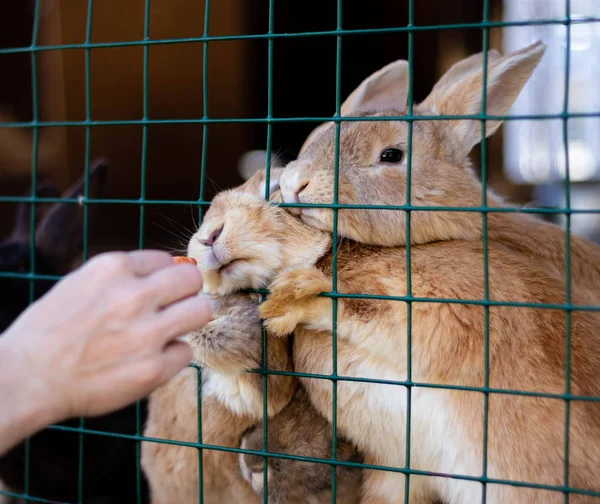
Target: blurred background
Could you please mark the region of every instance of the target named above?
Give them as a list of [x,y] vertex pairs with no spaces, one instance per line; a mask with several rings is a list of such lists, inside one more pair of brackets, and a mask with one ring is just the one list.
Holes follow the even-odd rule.
[[[208,110],[203,110],[203,43],[185,39],[204,35],[204,1],[176,0],[152,0],[149,21],[149,39],[183,39],[182,43],[149,45],[148,59],[148,119],[239,118],[264,118],[267,114],[268,51],[266,38],[218,41],[208,43]],[[146,197],[157,200],[197,200],[200,194],[202,157],[206,154],[205,198],[210,199],[215,191],[240,183],[236,168],[239,157],[249,150],[266,148],[266,124],[233,122],[207,125],[207,140],[204,153],[202,124],[159,124],[147,126]],[[540,121],[511,121],[488,141],[489,185],[518,205],[564,206],[565,157],[561,119]],[[272,116],[276,117],[331,116],[335,110],[336,37],[324,36],[274,39]],[[90,50],[91,119],[100,121],[143,119],[144,47],[127,44]],[[550,46],[546,56],[511,113],[515,114],[560,114],[564,109],[566,25],[542,24],[490,29],[490,46],[503,52],[522,47],[540,38]],[[86,73],[84,48],[37,51],[38,117],[41,121],[82,121],[86,119]],[[110,161],[109,188],[104,197],[138,199],[142,191],[142,125],[112,125],[91,127],[91,159],[101,155]],[[458,60],[482,49],[481,28],[445,28],[414,33],[414,100],[422,100],[442,73]],[[344,98],[366,76],[395,59],[407,57],[407,33],[355,33],[342,37],[342,94]],[[600,118],[582,118],[569,121],[569,163],[572,180],[572,206],[580,208],[600,208],[598,178]],[[600,23],[572,25],[569,112],[599,112]],[[52,179],[63,190],[84,172],[86,128],[81,126],[42,127],[39,132],[39,179]],[[144,39],[145,0],[105,0],[94,2],[90,43],[130,42]],[[0,53],[0,121],[32,121],[32,101],[32,58],[29,52]],[[38,45],[82,44],[86,39],[87,2],[80,0],[41,0]],[[213,36],[259,34],[268,32],[269,0],[219,0],[211,3],[208,33]],[[31,129],[0,128],[0,195],[22,195],[31,181]],[[194,228],[198,210],[191,205],[148,205],[144,229],[146,247],[181,248]],[[98,225],[89,243],[92,251],[135,248],[139,241],[139,207],[130,204],[97,206]],[[274,33],[326,31],[336,29],[336,0],[286,2],[274,1]],[[349,30],[399,27],[408,24],[408,0],[380,0],[366,6],[364,2],[344,1],[342,27]],[[415,0],[415,25],[444,25],[478,23],[483,18],[483,0]],[[565,0],[489,0],[489,16],[492,21],[515,21],[565,18]],[[29,47],[32,35],[34,1],[0,2],[0,48]],[[278,123],[273,126],[272,149],[285,161],[292,160],[315,122]],[[599,214],[586,214],[573,217],[573,231],[600,241]],[[570,17],[600,17],[599,0],[572,0]],[[15,205],[0,202],[0,234],[8,233]],[[478,149],[471,154],[476,166],[481,163]]]

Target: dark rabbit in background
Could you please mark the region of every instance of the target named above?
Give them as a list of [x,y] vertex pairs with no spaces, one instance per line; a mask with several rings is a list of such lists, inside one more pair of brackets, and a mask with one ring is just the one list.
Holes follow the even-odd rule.
[[[97,435],[85,435],[83,449],[83,502],[96,504],[131,503],[137,501],[137,459],[135,442],[127,439]],[[29,460],[29,495],[51,501],[78,502],[79,460],[79,433],[45,429],[31,438]],[[82,253],[83,205],[60,202],[53,204],[36,204],[35,273],[41,275],[62,276],[69,271]],[[0,243],[0,272],[25,273],[30,272],[31,244],[30,229],[31,211],[30,204],[22,203],[18,209],[15,225],[9,237]],[[0,277],[0,335],[30,304],[30,280],[23,278]],[[0,458],[0,486],[13,493],[25,493],[25,443],[21,443]],[[136,435],[136,407],[130,406],[109,415],[84,420],[86,429],[131,435]],[[107,184],[108,166],[104,160],[96,159],[90,168],[89,193],[91,198],[102,197]],[[37,279],[34,283],[34,300],[42,296],[54,285],[55,281]],[[37,197],[60,197],[59,191],[49,183],[39,183],[36,193]],[[74,198],[84,195],[84,180],[82,176],[62,197]],[[60,425],[79,428],[79,419],[71,419]],[[142,502],[147,502],[147,487],[142,475]],[[90,226],[94,220],[94,205],[89,205]],[[140,426],[145,422],[145,404],[142,404]]]

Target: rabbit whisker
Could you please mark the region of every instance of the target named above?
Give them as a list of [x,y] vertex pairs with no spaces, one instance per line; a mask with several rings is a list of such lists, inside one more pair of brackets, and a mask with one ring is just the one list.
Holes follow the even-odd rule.
[[160,217],[163,218],[175,227],[177,231],[182,232],[188,239],[192,237],[194,233],[194,231],[189,230],[186,226],[179,222],[165,215],[160,214],[156,214]]

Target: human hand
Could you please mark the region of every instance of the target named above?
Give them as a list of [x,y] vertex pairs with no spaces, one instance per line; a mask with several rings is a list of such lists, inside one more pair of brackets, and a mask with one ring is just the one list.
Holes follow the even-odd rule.
[[11,365],[12,370],[19,373],[19,401],[43,401],[47,423],[77,416],[100,415],[122,407],[144,396],[176,374],[192,360],[192,352],[186,342],[175,340],[179,336],[199,328],[211,319],[209,301],[195,295],[201,290],[202,280],[199,271],[190,264],[176,265],[169,254],[156,251],[137,251],[128,253],[107,253],[93,258],[80,269],[68,275],[45,296],[28,308],[0,338],[0,360]]

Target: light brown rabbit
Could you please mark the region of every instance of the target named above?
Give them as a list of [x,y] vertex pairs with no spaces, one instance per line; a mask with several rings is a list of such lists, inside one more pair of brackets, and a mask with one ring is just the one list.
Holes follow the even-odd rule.
[[[258,279],[252,261],[258,263],[288,250],[276,263],[291,267],[309,265],[305,258],[316,250],[326,253],[331,237],[326,233],[316,232],[282,210],[268,205],[262,199],[265,189],[264,168],[241,186],[215,198],[198,233],[190,242],[188,255],[197,259],[205,275],[205,291],[233,292],[245,287],[265,285],[267,280],[245,281],[246,274]],[[215,324],[219,331],[220,352],[207,361],[207,354],[196,354],[199,363],[208,366],[203,372],[204,386],[202,393],[203,421],[203,443],[239,447],[241,434],[262,417],[262,389],[256,388],[259,375],[246,375],[248,383],[240,397],[233,394],[233,399],[243,398],[254,406],[252,414],[239,415],[239,408],[230,402],[232,390],[225,385],[231,376],[243,381],[239,370],[260,366],[260,323],[256,317],[256,305],[243,295],[217,297],[217,313],[226,312],[203,329],[198,335],[212,334]],[[190,442],[198,441],[197,376],[196,370],[186,370],[150,396],[148,424],[144,436]],[[199,484],[197,449],[154,443],[142,443],[142,465],[149,479],[153,503],[197,501]],[[243,243],[244,260],[223,271],[219,266],[212,276],[206,266],[208,246],[200,241],[206,226],[212,226],[219,212],[229,209],[237,199],[259,203],[240,219],[229,220],[234,230],[248,241]],[[248,484],[244,481],[235,454],[218,451],[204,450],[203,462],[204,502],[262,502]],[[286,414],[281,419],[277,413],[272,419],[274,432],[269,431],[273,440],[281,439],[278,426],[304,426],[303,437],[307,428],[314,433],[309,444],[295,433],[287,439],[292,443],[296,439],[300,454],[317,457],[331,449],[331,434],[328,438],[322,431],[324,419],[297,394],[284,410]],[[316,465],[327,473],[327,465],[292,463],[295,472],[280,471],[270,481],[284,498],[292,499],[304,479],[311,478]],[[346,471],[341,468],[337,482],[338,502],[345,504],[357,502],[357,488],[360,484],[360,470]],[[327,503],[331,501],[330,488],[301,485],[307,502]],[[272,227],[264,237],[259,234],[266,226],[253,231],[252,211],[264,206]],[[340,438],[338,456],[342,461],[357,456],[355,451],[349,452],[349,444]],[[234,273],[228,288],[210,289],[210,278],[229,278],[228,273]],[[230,348],[232,334],[241,336],[235,344],[251,341],[250,348]],[[277,190],[280,170],[272,169],[270,190]],[[255,356],[253,362],[235,362],[244,351]],[[284,355],[277,339],[274,348],[269,344],[269,352]],[[253,257],[252,238],[263,242]],[[196,348],[199,342],[192,335],[187,339]],[[271,358],[268,369],[278,369],[277,364]],[[276,250],[270,255],[262,255],[270,246]],[[264,269],[272,276],[280,269]],[[253,170],[247,167],[242,171],[248,177]],[[287,422],[290,410],[298,415]],[[288,400],[290,395],[281,394],[276,397]],[[297,228],[286,225],[287,221],[297,223]],[[226,243],[227,232],[222,230],[225,234],[219,240]],[[268,391],[274,394],[270,377]],[[243,274],[235,274],[235,268],[244,270]],[[295,238],[287,242],[287,232]],[[277,234],[277,230],[286,232],[285,236]],[[325,485],[326,476],[319,481]],[[274,400],[269,396],[269,407]],[[277,401],[277,408],[284,406]],[[299,240],[301,246],[294,246]]]
[[[304,388],[299,386],[291,402],[283,410],[268,421],[268,451],[324,459],[332,459],[332,426],[312,405]],[[289,504],[328,504],[332,502],[332,467],[321,463],[300,461],[281,458],[269,458],[267,463],[268,491],[268,502],[279,502]],[[336,470],[336,502],[350,504],[360,502],[361,470],[339,466]],[[240,454],[240,465],[245,479],[250,483],[259,496],[263,497],[264,467],[264,457],[248,454]],[[263,426],[262,422],[253,427],[243,436],[241,448],[259,451],[263,450]],[[338,438],[336,459],[341,461],[362,462],[362,458],[354,446],[342,438]]]
[[[188,255],[196,260],[205,280],[204,287],[206,292],[224,294],[240,289],[264,287],[279,271],[312,265],[318,257],[325,255],[330,248],[331,236],[327,233],[312,229],[279,207],[271,205],[258,196],[264,189],[264,169],[238,188],[220,193],[214,199],[199,230],[189,243]],[[288,406],[269,421],[269,441],[285,453],[315,457],[331,457],[331,425],[309,405],[303,395],[297,395]],[[269,480],[270,488],[269,495],[278,502],[296,502],[296,498],[305,498],[304,502],[317,502],[327,504],[331,501],[331,470],[324,464],[296,463],[273,458]],[[338,469],[337,490],[337,501],[343,504],[357,502],[361,472]],[[337,455],[340,460],[354,460],[357,452],[341,436],[338,440],[340,449]],[[271,170],[271,188],[276,190],[281,170]],[[246,441],[256,447],[261,432],[259,428]],[[243,466],[249,481],[256,481],[259,476],[251,477],[248,466]],[[318,481],[313,478],[316,471],[322,476]],[[262,496],[262,487],[256,487],[258,493]]]
[[[571,370],[572,395],[600,397],[600,313],[575,309],[570,318],[570,360],[567,364],[567,318],[559,307],[566,302],[563,232],[558,228],[520,214],[489,214],[489,299],[496,303],[489,308],[489,385],[492,389],[525,390],[526,394],[490,393],[487,435],[487,486],[468,479],[481,477],[484,464],[484,395],[479,391],[457,390],[448,387],[481,388],[485,383],[485,310],[480,301],[485,298],[481,217],[474,212],[413,211],[411,221],[411,268],[412,286],[411,377],[408,373],[408,314],[405,302],[373,299],[338,299],[338,371],[339,375],[416,382],[411,391],[410,468],[435,474],[409,476],[410,501],[418,503],[439,499],[445,503],[481,502],[485,490],[487,502],[551,503],[565,500],[561,490],[565,484],[565,393],[567,365]],[[287,334],[295,330],[294,365],[297,372],[332,373],[331,334],[332,300],[317,295],[332,290],[330,256],[319,260],[316,267],[283,272],[269,287],[272,293],[260,311],[271,334]],[[405,203],[407,125],[400,121],[342,123],[341,131],[339,202],[344,203],[401,205]],[[466,155],[481,137],[478,121],[458,121],[415,121],[413,131],[411,203],[423,205],[472,207],[481,205],[482,189],[470,171]],[[406,466],[407,389],[399,385],[338,382],[338,420],[340,429],[365,455],[365,462],[402,468]],[[407,297],[406,249],[363,245],[345,239],[338,251],[337,292]],[[600,502],[585,491],[600,492],[600,403],[572,401],[569,412],[569,488],[576,489],[569,502]],[[308,139],[298,161],[284,169],[280,184],[285,202],[326,203],[332,202],[334,139],[333,126],[322,126]],[[481,54],[458,63],[440,80],[424,103],[414,108],[415,115],[478,114],[481,108]],[[487,113],[505,115],[541,57],[545,48],[539,43],[503,57],[492,51],[489,55]],[[340,210],[339,228],[343,236],[373,244],[402,246],[405,242],[405,213],[382,210]],[[572,242],[573,305],[599,304],[600,248],[574,236]],[[362,501],[371,504],[404,502],[404,474],[366,470]],[[380,107],[386,68],[352,94],[342,112],[356,114],[370,110],[373,99]],[[328,381],[302,379],[312,401],[322,414],[331,416],[331,386]],[[332,231],[332,211],[306,208],[296,211],[303,221],[321,230]],[[556,491],[501,484],[505,481],[555,486]],[[547,308],[505,306],[507,302],[549,304]],[[405,109],[363,114],[378,116],[405,114]],[[489,193],[488,205],[500,208],[502,200]],[[494,132],[501,122],[488,120],[487,134]],[[527,392],[544,393],[550,397],[527,396]],[[444,303],[443,299],[460,299],[458,303]],[[454,473],[467,479],[443,477]],[[404,102],[390,107],[403,109]],[[446,385],[443,389],[423,385]]]
[[[262,330],[257,311],[258,296],[237,294],[213,299],[215,318],[199,331],[185,336],[194,351],[195,360],[202,368],[202,443],[239,448],[243,433],[263,417],[263,391],[262,376],[245,371],[262,367]],[[142,466],[148,478],[153,504],[194,503],[199,502],[199,451],[194,448],[146,441],[142,446]],[[148,419],[144,436],[191,443],[198,442],[198,383],[196,369],[187,369],[152,394],[149,400]],[[202,456],[204,503],[240,502],[257,504],[261,501],[251,487],[242,477],[236,453],[205,449]],[[269,375],[268,380],[268,415],[273,416],[288,404],[294,392],[294,378],[285,376]],[[267,362],[269,369],[291,371],[291,360],[287,340],[275,340],[268,343]]]
[[[408,122],[378,120],[341,122],[339,169],[339,203],[365,205],[405,205],[407,201],[407,182]],[[482,203],[482,188],[472,171],[467,154],[481,140],[481,123],[475,120],[418,120],[413,122],[410,203],[416,206],[451,207],[479,207]],[[297,160],[286,166],[280,181],[282,197],[285,203],[329,204],[333,202],[335,143],[335,125],[326,123],[317,128],[304,143]],[[565,233],[558,227],[526,214],[491,212],[488,216],[488,236],[538,263],[544,261],[547,271],[565,277]],[[461,115],[481,114],[482,106],[482,53],[457,62],[437,83],[427,98],[413,109],[414,116]],[[385,67],[366,79],[342,105],[341,116],[407,116],[408,62],[400,60]],[[488,115],[505,116],[544,53],[545,46],[539,42],[503,57],[493,50],[488,53],[487,93],[486,111]],[[363,243],[390,246],[404,245],[406,240],[406,213],[402,211],[373,209],[340,209],[338,215],[338,234]],[[443,240],[482,239],[482,218],[479,212],[438,211],[411,211],[411,242],[420,244]],[[589,288],[598,293],[600,282],[600,248],[574,235],[571,240],[571,260],[574,283],[580,288]],[[332,231],[333,214],[330,209],[310,208],[289,209],[307,223],[322,230]],[[499,208],[505,205],[500,197],[488,190],[487,201],[488,207]],[[487,120],[485,135],[490,136],[500,127],[501,121]]]
[[[285,270],[294,270],[296,264],[313,264],[320,259],[325,260],[330,249],[331,236],[327,233],[311,228],[279,207],[273,206],[256,195],[230,190],[218,195],[207,212],[203,223],[194,240],[190,242],[188,254],[197,261],[206,281],[204,286],[208,292],[226,293],[232,288],[265,286],[277,274]],[[358,401],[355,406],[351,405],[356,386],[341,381],[338,385],[340,419],[360,409],[370,418],[371,423],[363,434],[369,438],[375,433],[374,439],[379,439],[376,429],[382,420],[381,408]],[[312,335],[321,344],[312,356],[317,362],[314,367],[322,365],[322,360],[328,358],[331,365],[331,332],[326,331]],[[338,359],[341,364],[348,361],[360,363],[361,359],[368,359],[368,352],[359,355],[353,346],[341,339],[338,343]],[[331,395],[323,394],[323,398],[316,398],[320,413],[331,420]],[[313,352],[301,339],[294,343],[294,356]],[[303,383],[309,391],[320,391],[320,385],[310,383],[319,380],[303,379]],[[342,437],[348,437],[347,424],[338,421],[338,431]],[[391,398],[398,395],[397,389],[390,386],[389,394]],[[363,388],[370,389],[368,384],[360,387],[359,400],[363,395]],[[339,371],[347,375],[345,367],[341,367]],[[429,503],[436,501],[433,497],[425,501]],[[397,423],[402,426],[402,420],[399,416]],[[329,411],[324,411],[326,401]],[[390,378],[399,379],[393,373]],[[373,393],[372,397],[377,400],[377,394]],[[304,366],[303,371],[312,371]],[[330,382],[326,381],[330,392]],[[395,451],[392,444],[390,450]]]

